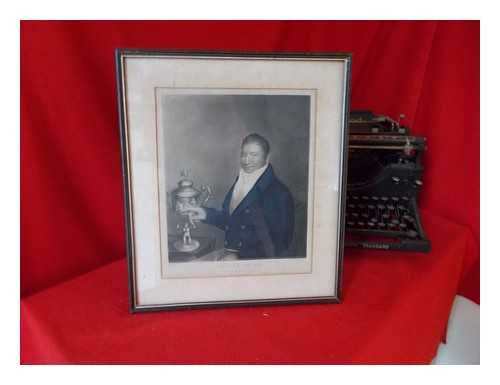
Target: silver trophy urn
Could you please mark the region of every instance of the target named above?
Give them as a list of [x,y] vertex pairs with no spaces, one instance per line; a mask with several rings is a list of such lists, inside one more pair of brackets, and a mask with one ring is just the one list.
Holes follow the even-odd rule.
[[192,237],[191,230],[196,229],[196,225],[191,219],[188,214],[190,208],[196,208],[205,204],[212,197],[212,191],[209,186],[202,185],[199,190],[194,187],[194,183],[189,179],[187,170],[183,170],[181,173],[181,179],[178,183],[178,187],[169,194],[171,199],[171,204],[176,213],[180,215],[183,219],[181,223],[177,225],[177,229],[183,232],[179,239],[174,242],[174,248],[180,252],[195,252],[200,246],[200,242]]

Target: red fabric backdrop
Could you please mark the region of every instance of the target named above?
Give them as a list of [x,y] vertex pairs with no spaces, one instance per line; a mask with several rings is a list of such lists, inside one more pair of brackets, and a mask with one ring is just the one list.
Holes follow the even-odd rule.
[[460,292],[479,303],[479,22],[470,21],[374,22],[182,22],[55,22],[29,21],[21,23],[21,296],[28,295],[125,256],[120,150],[115,87],[114,49],[118,47],[212,50],[319,51],[353,52],[352,93],[352,109],[369,109],[394,117],[403,112],[413,132],[427,136],[430,145],[424,161],[426,167],[421,205],[434,213],[469,228],[476,242],[469,247]]

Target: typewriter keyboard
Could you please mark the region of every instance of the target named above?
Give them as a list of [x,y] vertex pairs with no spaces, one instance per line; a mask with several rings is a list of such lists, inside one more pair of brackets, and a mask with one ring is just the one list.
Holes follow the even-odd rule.
[[353,195],[347,197],[346,212],[346,225],[349,230],[358,230],[381,231],[388,236],[403,236],[411,238],[418,238],[418,228],[409,197],[369,196],[363,196]]
[[[415,199],[404,196],[390,196],[348,195],[346,202],[346,215],[345,222],[347,234],[346,246],[382,249],[396,249],[420,251],[427,251],[430,245],[423,232],[417,212]],[[356,241],[351,235],[374,236],[383,237],[384,241],[379,240],[375,241],[362,240]],[[394,238],[396,242],[389,242],[386,238]]]

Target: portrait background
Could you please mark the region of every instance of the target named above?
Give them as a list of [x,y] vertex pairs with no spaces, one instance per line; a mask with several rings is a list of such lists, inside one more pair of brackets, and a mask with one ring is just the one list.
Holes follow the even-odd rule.
[[[165,168],[167,191],[173,191],[177,186],[182,168],[190,170],[189,178],[193,180],[197,189],[202,184],[211,186],[215,195],[206,205],[220,210],[225,196],[238,174],[239,168],[241,141],[247,134],[254,133],[262,134],[271,144],[271,163],[277,176],[290,190],[293,196],[296,208],[293,247],[297,256],[305,256],[306,242],[306,233],[309,151],[310,95],[176,95],[164,94],[159,97],[162,120],[159,129],[163,131],[162,149],[167,160]],[[223,248],[224,232],[213,226],[201,223],[192,235],[216,236],[217,242],[216,248]],[[178,218],[170,212],[168,224],[170,234],[180,234],[175,226]]]

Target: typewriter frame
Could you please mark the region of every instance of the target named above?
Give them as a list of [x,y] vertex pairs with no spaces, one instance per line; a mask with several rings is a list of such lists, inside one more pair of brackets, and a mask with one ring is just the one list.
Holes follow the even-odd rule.
[[[349,203],[346,202],[346,223],[345,246],[361,248],[429,252],[430,242],[425,233],[419,216],[417,203],[418,193],[422,184],[421,177],[423,173],[422,157],[426,147],[426,138],[410,135],[408,128],[385,116],[377,116],[368,111],[352,111],[350,121],[349,152],[349,170],[347,189]],[[388,223],[379,222],[381,210],[387,218],[391,217],[395,220]],[[386,198],[384,202],[376,202],[380,197]],[[403,226],[412,226],[405,231],[401,230]],[[385,230],[386,226],[392,226],[393,230]],[[360,213],[358,208],[369,208]],[[364,202],[360,203],[356,200],[362,197]],[[390,206],[393,215],[387,214]],[[400,210],[404,210],[405,214],[400,217]],[[398,203],[401,197],[403,203]],[[394,230],[395,226],[401,228]],[[357,223],[356,218],[361,219]],[[405,222],[400,222],[404,218]]]

